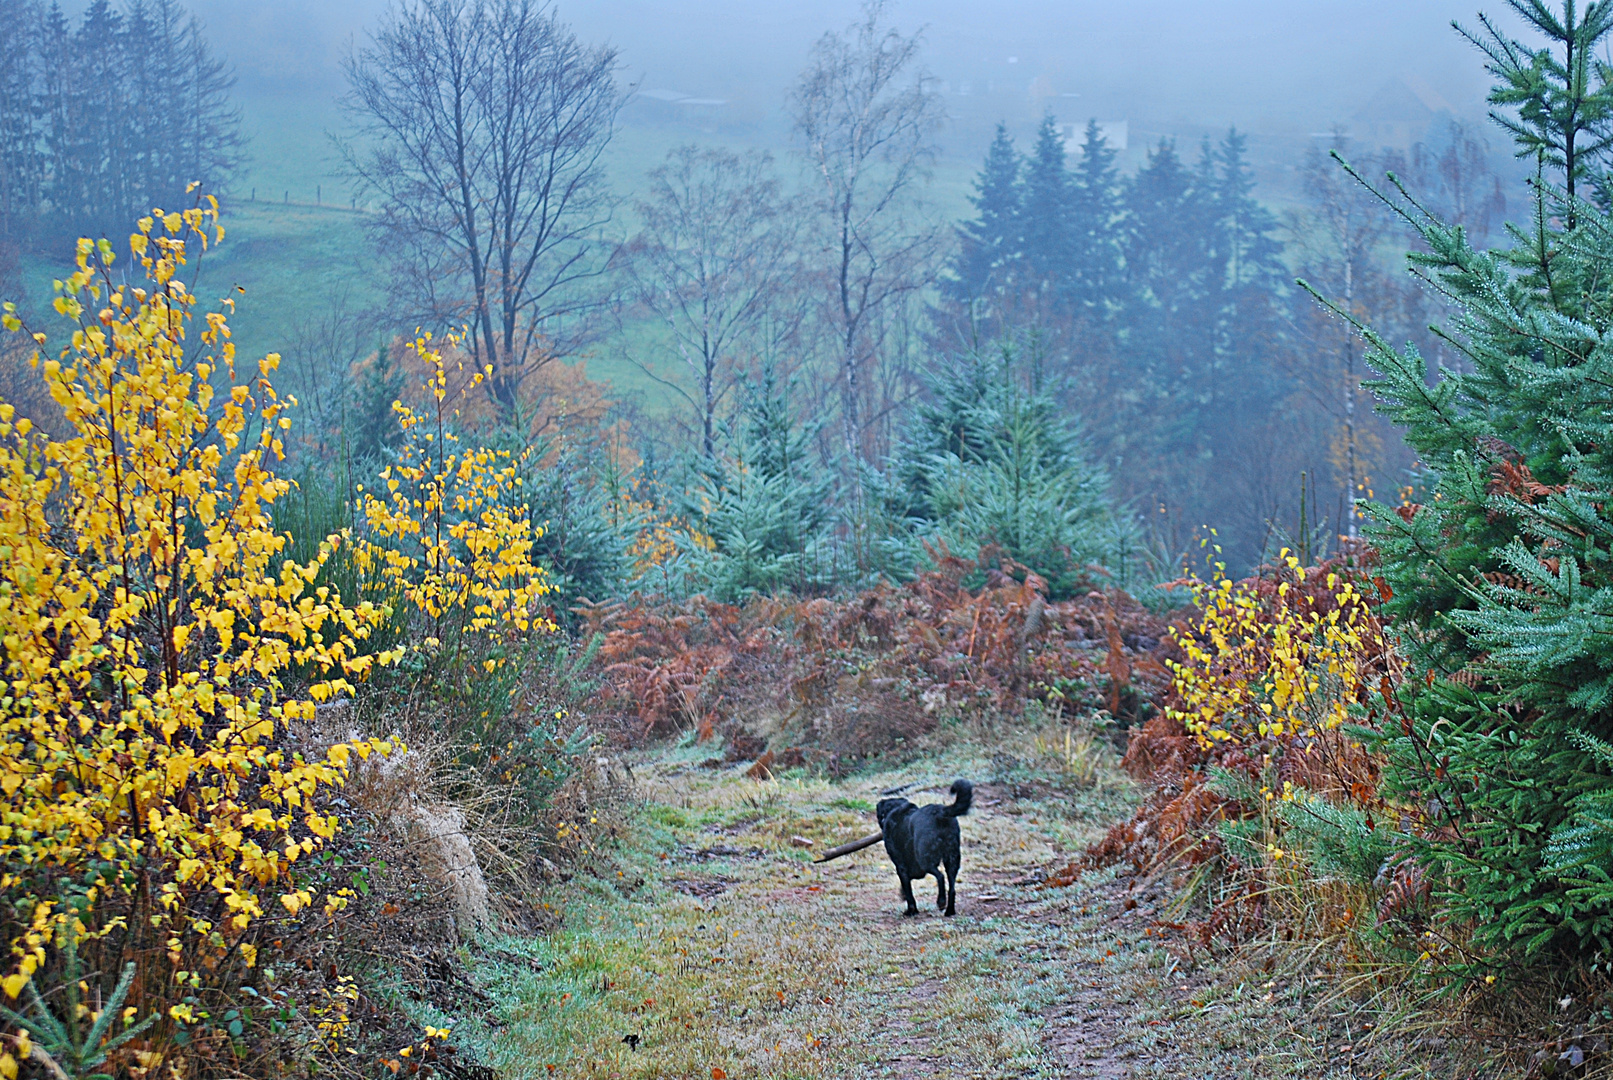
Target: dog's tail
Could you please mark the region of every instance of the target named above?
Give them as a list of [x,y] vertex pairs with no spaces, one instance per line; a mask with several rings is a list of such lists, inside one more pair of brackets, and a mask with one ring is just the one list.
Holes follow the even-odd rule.
[[971,808],[973,795],[973,785],[967,779],[958,779],[951,786],[951,793],[955,796],[954,802],[944,807],[946,815],[954,818],[966,815]]

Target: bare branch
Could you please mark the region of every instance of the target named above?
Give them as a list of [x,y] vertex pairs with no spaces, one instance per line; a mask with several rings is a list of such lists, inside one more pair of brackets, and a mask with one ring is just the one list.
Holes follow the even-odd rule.
[[944,117],[939,100],[927,87],[918,63],[921,35],[903,36],[885,25],[885,0],[868,0],[861,20],[842,33],[827,33],[814,47],[811,60],[790,98],[796,131],[816,189],[816,208],[823,239],[824,315],[835,332],[842,385],[846,451],[852,461],[864,455],[866,370],[882,353],[875,314],[900,296],[919,290],[931,280],[941,232],[923,217],[919,190],[934,154],[933,139]]
[[373,226],[390,265],[398,317],[440,328],[465,327],[475,363],[491,368],[490,390],[506,415],[514,414],[523,380],[548,359],[575,354],[589,339],[609,250],[601,235],[613,208],[600,163],[623,99],[614,84],[615,50],[583,46],[549,7],[529,0],[406,0],[345,64],[350,88],[345,104],[364,152],[345,144],[349,172],[381,202]]

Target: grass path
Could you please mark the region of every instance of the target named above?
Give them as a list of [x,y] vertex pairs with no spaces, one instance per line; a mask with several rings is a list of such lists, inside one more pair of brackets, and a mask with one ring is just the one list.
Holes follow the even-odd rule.
[[[1082,788],[1001,752],[991,761],[959,754],[838,783],[806,778],[751,780],[739,769],[702,769],[692,748],[632,761],[644,802],[594,869],[565,885],[565,926],[547,937],[505,937],[480,944],[472,964],[491,1005],[434,1017],[471,1043],[505,1077],[669,1078],[1212,1077],[1437,1075],[1417,1068],[1381,1069],[1362,1032],[1353,1037],[1277,980],[1209,980],[1185,972],[1177,955],[1155,945],[1149,927],[1165,898],[1097,877],[1065,890],[1039,888],[1040,875],[1086,845],[1126,807],[1123,787]],[[882,789],[919,779],[930,786],[905,793],[920,803],[945,799],[944,788],[957,774],[977,779],[975,811],[962,820],[964,848],[956,917],[902,917],[896,879],[879,846],[818,866],[811,853],[871,832],[872,804]]]

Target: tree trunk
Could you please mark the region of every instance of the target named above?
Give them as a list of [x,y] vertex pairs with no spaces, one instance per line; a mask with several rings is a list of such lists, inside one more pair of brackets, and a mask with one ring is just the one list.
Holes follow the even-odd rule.
[[[1358,481],[1355,411],[1354,345],[1347,325],[1343,341],[1344,417],[1346,440],[1346,453],[1347,513],[1346,536],[1352,540],[1358,539],[1358,516],[1355,505]],[[1348,254],[1345,263],[1345,309],[1354,315],[1353,290],[1353,254]]]

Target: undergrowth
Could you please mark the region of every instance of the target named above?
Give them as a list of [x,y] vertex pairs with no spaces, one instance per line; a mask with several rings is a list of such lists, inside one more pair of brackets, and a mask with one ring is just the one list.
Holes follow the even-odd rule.
[[1132,734],[1123,766],[1150,788],[1137,812],[1047,880],[1067,887],[1095,868],[1121,867],[1136,888],[1165,888],[1154,931],[1191,968],[1219,971],[1214,982],[1264,975],[1361,1032],[1361,1040],[1384,1048],[1402,1040],[1466,1041],[1475,1054],[1450,1058],[1473,1063],[1524,1062],[1539,1076],[1600,1059],[1612,1030],[1607,980],[1593,969],[1546,970],[1493,963],[1488,976],[1474,980],[1472,927],[1445,914],[1412,842],[1426,822],[1425,808],[1405,806],[1383,787],[1377,724],[1399,722],[1372,706],[1393,699],[1404,670],[1379,605],[1387,591],[1368,548],[1350,548],[1312,568],[1290,558],[1243,581],[1192,582],[1197,610],[1176,625],[1181,652],[1154,716]]

